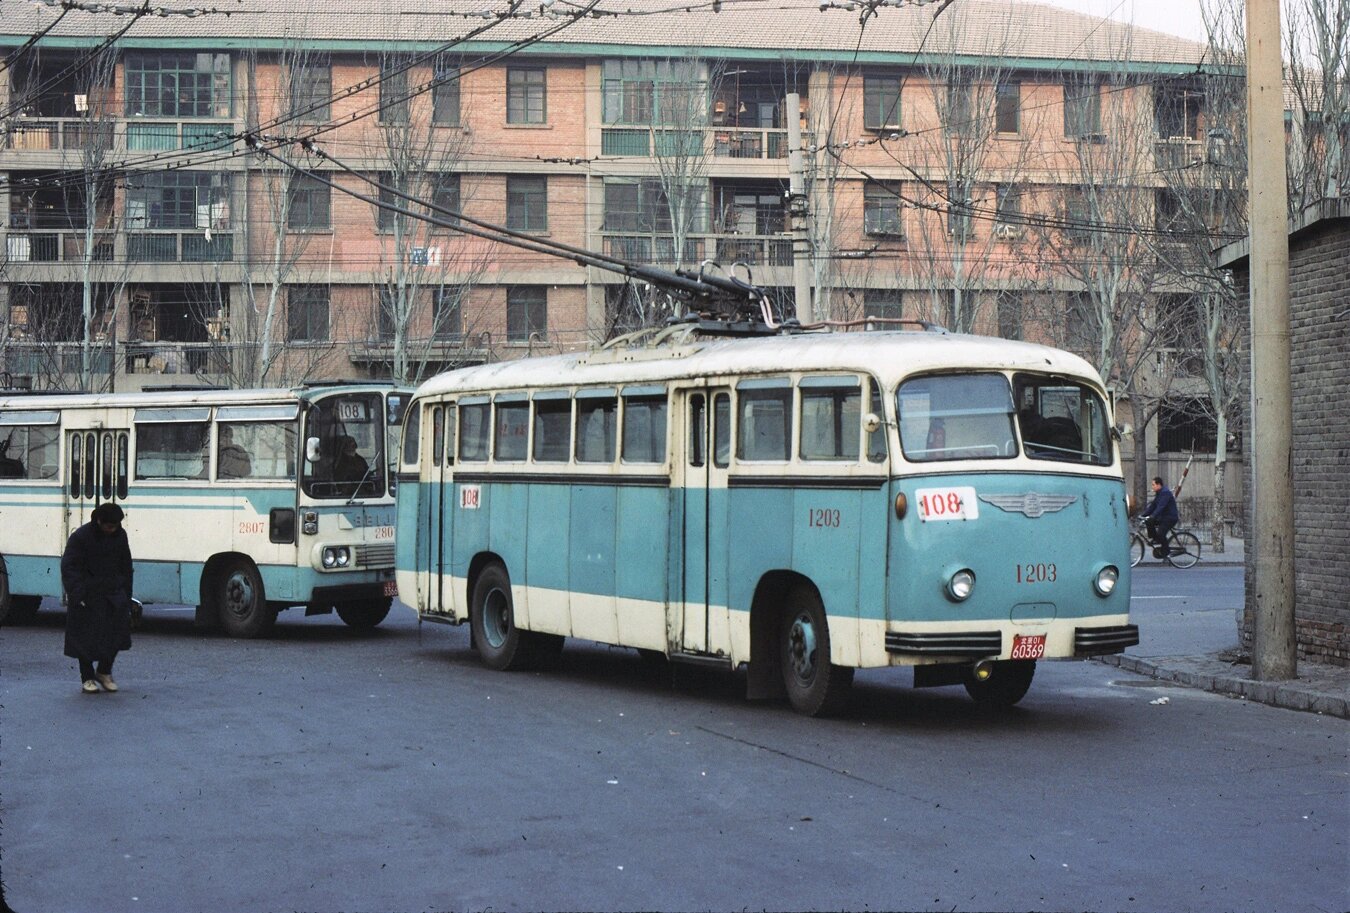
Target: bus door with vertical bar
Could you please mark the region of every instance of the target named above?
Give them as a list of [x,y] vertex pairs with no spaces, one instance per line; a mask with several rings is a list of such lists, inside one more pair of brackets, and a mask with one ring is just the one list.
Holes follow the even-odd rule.
[[425,611],[437,614],[453,614],[454,602],[449,576],[450,567],[451,527],[453,519],[453,472],[456,409],[454,404],[436,403],[430,409],[428,435],[426,491],[422,504],[425,515],[419,525],[420,548],[419,565],[423,570],[422,591],[425,595]]
[[129,430],[124,428],[69,429],[66,433],[66,451],[67,469],[65,489],[66,505],[66,535],[89,521],[94,507],[103,502],[119,503],[127,499],[129,479]]
[[681,491],[683,527],[682,616],[677,647],[678,652],[712,654],[729,651],[728,633],[727,518],[727,481],[730,451],[731,398],[729,389],[712,387],[686,391],[682,395],[681,419],[684,423],[683,484]]

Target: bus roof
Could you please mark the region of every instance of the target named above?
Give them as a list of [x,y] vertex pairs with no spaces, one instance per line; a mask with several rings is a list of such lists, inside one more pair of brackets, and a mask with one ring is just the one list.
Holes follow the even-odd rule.
[[936,371],[969,369],[1034,371],[1078,377],[1102,386],[1098,372],[1084,359],[1069,352],[1042,345],[981,336],[913,331],[883,331],[848,333],[816,333],[742,339],[707,339],[667,346],[603,349],[592,352],[530,358],[452,370],[427,379],[418,389],[419,396],[482,390],[570,386],[595,383],[638,383],[705,377],[775,374],[803,370],[854,371],[872,374],[887,388],[908,375]]
[[373,381],[366,383],[351,383],[340,385],[303,385],[292,388],[226,389],[204,387],[194,390],[181,388],[115,393],[73,393],[29,394],[9,396],[0,393],[0,410],[41,410],[100,408],[211,406],[246,404],[286,403],[311,400],[336,393],[342,393],[391,390],[391,384],[386,381]]

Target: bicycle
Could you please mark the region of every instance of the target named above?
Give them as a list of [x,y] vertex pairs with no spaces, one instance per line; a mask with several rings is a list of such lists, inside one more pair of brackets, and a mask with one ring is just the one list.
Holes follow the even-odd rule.
[[1161,556],[1157,554],[1158,550],[1149,540],[1142,520],[1137,520],[1132,523],[1130,546],[1130,564],[1133,568],[1141,562],[1147,550],[1153,550],[1155,557],[1160,557],[1173,567],[1184,569],[1191,568],[1201,559],[1201,546],[1199,538],[1189,531],[1173,529],[1168,533],[1168,546],[1166,554]]

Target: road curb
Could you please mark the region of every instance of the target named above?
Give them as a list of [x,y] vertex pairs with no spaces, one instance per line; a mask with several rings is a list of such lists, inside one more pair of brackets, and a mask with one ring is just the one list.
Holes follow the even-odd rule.
[[1244,698],[1255,702],[1288,709],[1350,719],[1350,699],[1345,694],[1329,693],[1311,687],[1299,680],[1280,682],[1257,681],[1221,671],[1233,665],[1210,657],[1187,657],[1165,658],[1157,662],[1123,654],[1097,657],[1100,662],[1162,681],[1172,682],[1216,693]]

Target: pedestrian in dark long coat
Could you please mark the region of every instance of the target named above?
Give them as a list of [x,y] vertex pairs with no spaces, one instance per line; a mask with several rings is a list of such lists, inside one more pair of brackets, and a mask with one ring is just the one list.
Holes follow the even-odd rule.
[[111,675],[113,663],[119,651],[130,648],[133,568],[127,535],[121,524],[125,514],[116,503],[106,502],[94,508],[90,521],[71,534],[61,560],[62,581],[67,597],[64,654],[79,661],[83,693],[97,693],[100,686],[107,692],[117,691],[118,687]]

